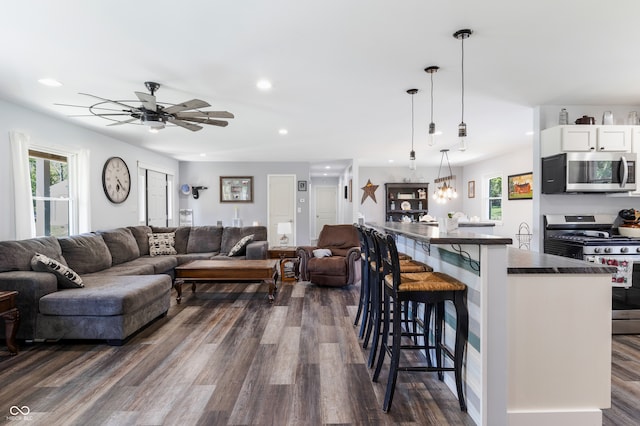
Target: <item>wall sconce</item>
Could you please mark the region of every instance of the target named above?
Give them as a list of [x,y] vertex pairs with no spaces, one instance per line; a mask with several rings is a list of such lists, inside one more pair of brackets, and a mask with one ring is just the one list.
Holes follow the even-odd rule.
[[207,187],[203,186],[192,186],[191,189],[192,194],[194,199],[198,199],[199,197],[199,191],[208,189]]

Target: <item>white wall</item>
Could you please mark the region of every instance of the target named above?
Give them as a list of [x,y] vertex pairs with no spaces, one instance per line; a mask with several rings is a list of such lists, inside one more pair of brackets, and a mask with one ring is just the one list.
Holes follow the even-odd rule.
[[[525,221],[531,230],[532,224],[532,212],[534,200],[508,200],[507,193],[507,180],[509,175],[531,172],[533,158],[530,147],[497,157],[486,159],[479,163],[471,164],[464,167],[464,181],[463,212],[470,216],[477,216],[484,220],[488,220],[488,204],[487,200],[488,192],[486,179],[491,176],[502,176],[503,182],[503,222],[496,224],[493,234],[497,235],[512,238],[514,247],[518,247],[518,241],[516,237],[521,223]],[[475,181],[475,198],[468,198],[467,184],[471,180]],[[534,185],[534,199],[540,196],[539,190]]]
[[[432,168],[418,168],[414,173],[406,167],[359,167],[359,183],[353,182],[353,202],[357,203],[359,212],[363,214],[366,222],[373,223],[385,223],[385,183],[403,182],[405,178],[413,182],[425,182],[425,186],[428,185],[428,211],[431,216],[442,217],[449,212],[463,211],[463,195],[466,196],[466,190],[462,192],[462,168],[452,167],[452,172],[456,177],[455,186],[458,193],[458,198],[443,205],[436,203],[431,197],[437,186],[433,182],[438,176],[438,167]],[[376,203],[369,196],[361,205],[361,200],[364,192],[361,188],[365,186],[368,180],[379,188],[375,191]]]
[[[4,135],[0,148],[0,194],[4,201],[0,221],[0,240],[15,239],[14,197],[13,184],[13,168],[11,162],[9,132],[13,130],[20,131],[30,135],[32,143],[63,150],[75,150],[86,149],[90,150],[91,228],[95,230],[138,224],[138,206],[137,163],[140,161],[148,165],[152,165],[164,170],[173,170],[178,178],[178,161],[161,155],[100,134],[15,105],[4,101],[0,101],[0,133]],[[129,167],[132,178],[132,186],[130,195],[124,203],[117,205],[111,203],[107,200],[102,187],[102,171],[105,161],[112,156],[121,156]],[[176,209],[173,217],[178,217]]]
[[[294,174],[298,180],[309,180],[309,163],[303,162],[180,162],[180,179],[175,181],[179,207],[193,210],[193,225],[215,225],[218,220],[222,220],[224,226],[231,226],[235,213],[235,208],[239,208],[239,216],[243,221],[243,226],[251,225],[255,220],[266,227],[268,219],[267,202],[267,174]],[[220,176],[253,176],[254,194],[254,203],[220,203]],[[296,218],[296,245],[305,245],[309,243],[309,238],[310,193],[308,184],[307,191],[297,193],[297,207],[299,211]],[[184,195],[178,189],[184,183],[192,185],[202,185],[209,189],[200,191],[200,197],[196,200],[190,195]]]

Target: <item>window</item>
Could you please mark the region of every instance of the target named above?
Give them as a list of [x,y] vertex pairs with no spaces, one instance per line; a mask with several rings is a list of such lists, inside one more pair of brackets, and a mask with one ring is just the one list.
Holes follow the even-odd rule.
[[34,215],[37,236],[69,236],[71,229],[71,201],[69,163],[67,156],[33,150],[29,150],[29,163],[32,199],[33,199]]
[[502,219],[502,176],[496,176],[488,179],[488,220],[501,221]]

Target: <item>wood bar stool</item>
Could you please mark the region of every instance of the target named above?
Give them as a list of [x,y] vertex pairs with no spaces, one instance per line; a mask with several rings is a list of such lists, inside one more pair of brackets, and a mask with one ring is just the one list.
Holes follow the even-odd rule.
[[365,233],[365,227],[358,224],[353,224],[357,231],[360,243],[361,259],[361,273],[360,294],[358,307],[354,322],[354,326],[357,326],[362,315],[362,321],[358,335],[360,339],[364,336],[365,330],[369,320],[370,304],[369,275],[369,252],[367,239]]
[[[429,272],[406,274],[400,271],[396,245],[393,236],[376,232],[374,236],[377,243],[383,268],[382,274],[384,301],[382,311],[387,312],[392,311],[392,315],[383,315],[383,325],[382,336],[376,369],[372,380],[377,381],[384,362],[384,358],[387,353],[391,356],[388,379],[382,411],[387,412],[391,407],[398,371],[428,371],[438,372],[439,379],[443,381],[443,371],[454,371],[458,400],[462,411],[467,411],[463,392],[462,375],[463,356],[468,334],[468,313],[466,303],[467,285],[446,274],[435,272]],[[400,350],[429,350],[425,332],[425,340],[423,345],[417,345],[409,339],[410,344],[403,345],[401,339],[408,334],[402,332],[402,307],[405,302],[421,302],[435,307],[436,366],[412,365],[400,365]],[[456,333],[453,353],[443,342],[444,304],[448,300],[454,303],[456,313]],[[442,362],[443,354],[453,360],[453,367],[444,367]],[[388,343],[390,334],[392,334],[392,343]]]
[[[381,260],[380,250],[374,234],[377,232],[373,229],[369,228],[365,230],[365,235],[369,252],[369,279],[370,301],[371,305],[369,319],[363,342],[363,348],[367,348],[369,340],[372,336],[372,343],[369,355],[368,362],[369,369],[373,367],[378,349],[379,338],[382,333],[382,326],[383,319],[386,314],[383,308],[382,301],[382,288],[383,284],[382,280],[383,264]],[[408,259],[398,261],[399,265],[400,271],[404,273],[422,273],[434,270],[431,267],[423,263]],[[414,331],[417,327],[414,315],[411,318],[405,317],[407,329],[411,320]]]

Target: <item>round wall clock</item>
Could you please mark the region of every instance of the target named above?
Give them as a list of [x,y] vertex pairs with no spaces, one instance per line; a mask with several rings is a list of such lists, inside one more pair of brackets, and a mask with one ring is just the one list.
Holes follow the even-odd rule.
[[103,170],[102,179],[103,187],[106,197],[112,202],[118,204],[124,202],[127,198],[130,192],[130,175],[128,167],[122,158],[118,157],[110,157],[105,163]]

